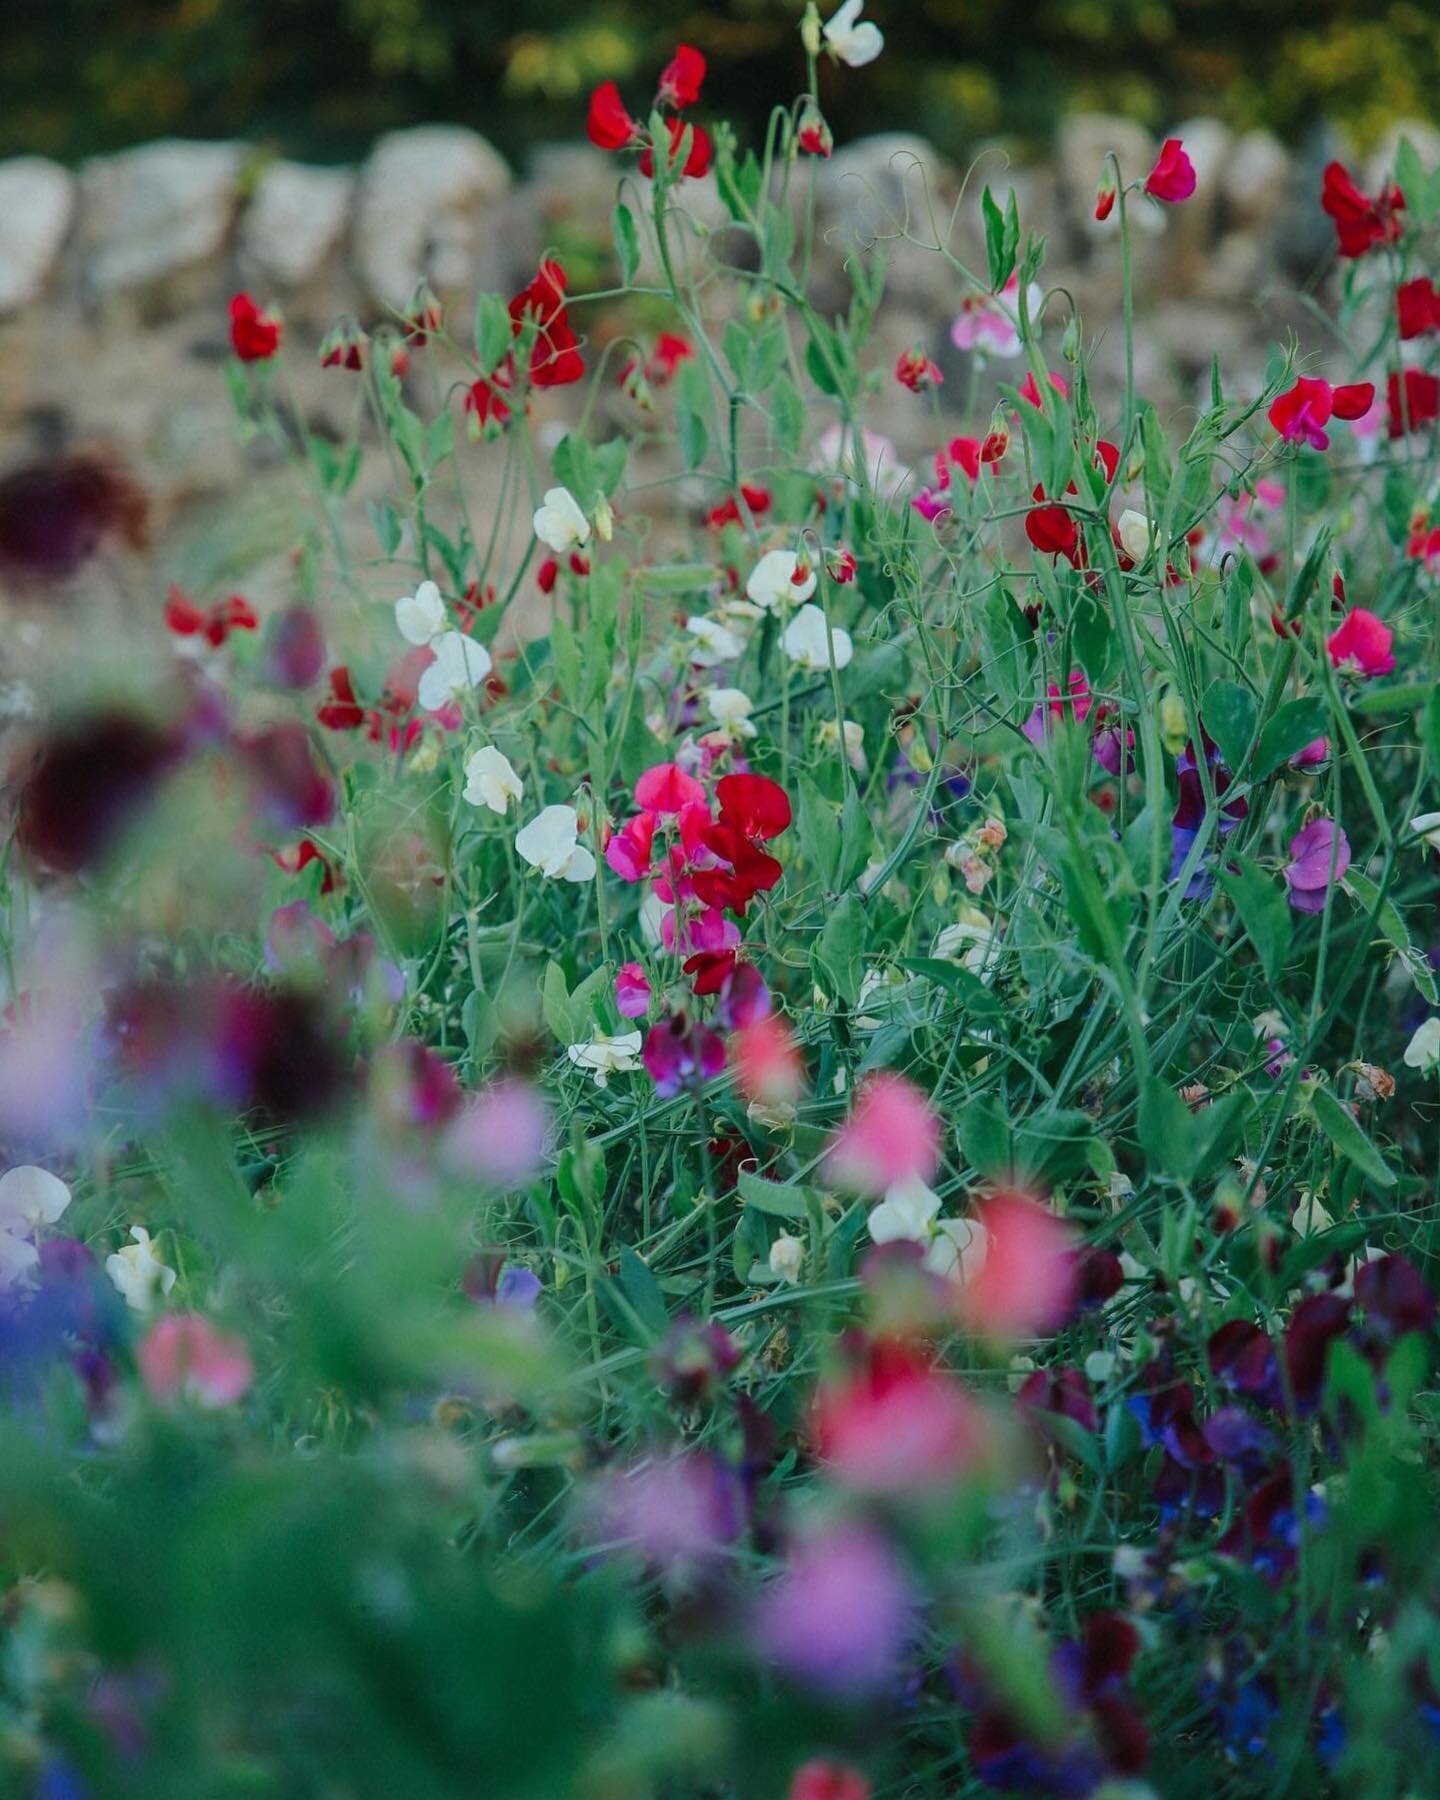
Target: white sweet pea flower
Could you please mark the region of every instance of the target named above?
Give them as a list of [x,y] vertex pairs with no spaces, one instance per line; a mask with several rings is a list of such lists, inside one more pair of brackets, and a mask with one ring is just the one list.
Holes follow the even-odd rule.
[[105,1271],[130,1308],[144,1314],[152,1310],[157,1293],[162,1297],[169,1294],[176,1281],[176,1272],[156,1258],[148,1231],[137,1225],[129,1232],[133,1241],[106,1259]]
[[883,52],[884,36],[876,25],[860,18],[864,0],[845,0],[844,4],[824,26],[822,33],[827,47],[836,58],[852,68],[862,67],[874,61]]
[[866,482],[884,497],[894,497],[913,477],[913,471],[900,461],[893,441],[881,434],[867,429],[860,429],[858,447],[855,431],[834,423],[823,432],[818,442],[815,466],[824,469],[836,468],[852,482]]
[[741,637],[717,620],[704,615],[687,617],[684,628],[693,641],[689,650],[689,660],[702,668],[711,668],[738,660],[744,650],[744,643]]
[[972,1219],[958,1218],[936,1220],[934,1235],[925,1254],[925,1265],[933,1274],[962,1281],[972,1280],[985,1259],[988,1243],[984,1226]]
[[433,581],[427,580],[418,585],[414,595],[404,596],[395,602],[394,612],[397,628],[407,642],[417,647],[426,645],[446,629],[448,621],[445,607],[438,586]]
[[763,554],[746,581],[746,595],[758,606],[768,611],[808,600],[816,590],[818,578],[814,567],[791,551],[773,550]]
[[1300,1201],[1291,1218],[1291,1227],[1298,1237],[1304,1238],[1333,1229],[1334,1219],[1327,1209],[1314,1194],[1302,1193]]
[[536,817],[518,831],[515,838],[515,850],[527,864],[538,869],[547,878],[581,882],[594,878],[596,863],[591,851],[578,843],[578,815],[572,806],[556,804],[545,807]]
[[1432,812],[1416,816],[1410,822],[1410,829],[1423,840],[1426,845],[1433,849],[1440,850],[1440,812]]
[[1155,538],[1154,525],[1145,515],[1133,509],[1126,509],[1121,512],[1117,525],[1117,535],[1126,554],[1137,564],[1143,563],[1153,547]]
[[781,1233],[770,1247],[768,1261],[771,1272],[790,1285],[798,1285],[804,1258],[804,1244],[802,1240],[788,1233]]
[[1432,1015],[1417,1028],[1405,1050],[1403,1060],[1406,1065],[1428,1074],[1440,1069],[1440,1015]]
[[518,803],[523,797],[522,781],[505,755],[492,745],[486,745],[474,751],[465,764],[466,784],[463,797],[469,804],[486,807],[504,817],[512,800]]
[[[865,773],[868,766],[864,745],[863,727],[856,722],[848,719],[843,722],[844,751],[848,764],[858,773]],[[835,750],[840,745],[840,731],[833,718],[821,721],[818,734],[820,745],[829,752]]]
[[754,704],[750,697],[737,688],[712,688],[705,693],[705,702],[710,716],[717,726],[730,737],[752,738],[756,736],[756,728],[750,719]]
[[942,929],[936,938],[933,953],[937,958],[960,961],[970,971],[978,975],[983,973],[997,944],[997,938],[992,921],[980,910],[968,906],[962,909],[957,922]]
[[483,682],[492,670],[492,660],[485,647],[458,631],[444,631],[429,644],[435,659],[422,673],[418,685],[418,701],[426,711],[437,711]]
[[881,1203],[869,1214],[868,1227],[872,1240],[878,1244],[900,1241],[912,1241],[924,1247],[924,1264],[932,1273],[947,1277],[959,1276],[970,1277],[984,1256],[985,1232],[977,1222],[964,1219],[939,1219],[940,1198],[921,1180],[913,1176],[888,1188]]
[[784,632],[782,642],[787,654],[803,668],[813,671],[828,670],[831,666],[832,645],[834,666],[838,670],[847,666],[853,658],[853,643],[849,634],[840,627],[830,627],[821,608],[813,604],[806,604],[800,608]]
[[554,487],[546,492],[542,505],[534,512],[533,525],[536,536],[550,549],[558,555],[584,544],[590,536],[590,524],[573,495],[565,487]]
[[0,1180],[0,1292],[27,1276],[39,1263],[39,1252],[33,1240],[42,1227],[54,1223],[64,1212],[71,1198],[69,1188],[51,1173],[39,1167],[27,1165],[11,1169]]
[[567,1055],[573,1064],[589,1072],[598,1088],[606,1088],[610,1074],[634,1071],[639,1065],[642,1042],[642,1033],[636,1030],[614,1036],[598,1037],[588,1042],[572,1044],[567,1047]]

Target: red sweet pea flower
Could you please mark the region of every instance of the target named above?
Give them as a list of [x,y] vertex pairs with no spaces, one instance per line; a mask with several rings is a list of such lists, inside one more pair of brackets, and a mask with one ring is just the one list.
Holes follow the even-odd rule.
[[1026,514],[1025,525],[1027,537],[1034,547],[1043,553],[1057,556],[1062,555],[1075,562],[1080,546],[1079,530],[1076,521],[1066,508],[1058,504],[1046,503],[1035,506]]
[[1429,277],[1418,277],[1400,285],[1397,291],[1397,310],[1400,338],[1407,341],[1440,329],[1440,292]]
[[1355,607],[1348,612],[1341,624],[1327,639],[1327,647],[1332,664],[1337,668],[1370,677],[1389,673],[1395,668],[1395,660],[1392,652],[1393,632],[1376,615],[1363,608]]
[[680,44],[670,62],[661,73],[657,96],[659,105],[683,110],[698,100],[706,72],[706,59],[701,52],[688,45]]
[[1324,170],[1321,200],[1322,208],[1335,224],[1339,254],[1346,258],[1359,258],[1378,245],[1398,240],[1402,225],[1397,215],[1405,206],[1404,194],[1394,184],[1373,199],[1362,193],[1339,161],[1332,161]]
[[811,108],[802,118],[796,137],[796,148],[799,153],[824,158],[829,158],[833,150],[833,136],[824,118]]
[[530,360],[529,375],[532,386],[543,388],[570,384],[583,378],[584,369],[577,337],[569,321],[565,306],[567,279],[563,266],[551,259],[541,263],[535,278],[510,301],[509,308],[515,336],[520,336],[528,320],[535,321],[537,329]]
[[514,358],[508,355],[490,376],[477,379],[465,392],[463,404],[467,433],[473,441],[496,437],[512,417],[511,407],[504,396],[514,381]]
[[693,991],[697,998],[719,993],[736,964],[736,953],[734,949],[698,951],[683,963],[683,972],[693,977]]
[[1111,215],[1117,199],[1117,190],[1113,176],[1107,171],[1097,188],[1094,211],[1094,217],[1097,222],[1104,222]]
[[301,873],[310,864],[318,861],[321,865],[323,874],[320,890],[321,895],[334,892],[340,884],[336,871],[311,838],[302,838],[297,845],[272,852],[272,860],[282,871],[294,875]]
[[762,776],[745,773],[727,775],[717,783],[716,794],[721,810],[721,823],[732,828],[748,838],[765,841],[781,834],[789,827],[792,817],[791,805],[783,789],[774,781]]
[[[741,495],[749,512],[757,519],[767,513],[771,505],[771,496],[767,489],[741,482]],[[729,523],[739,523],[741,518],[738,500],[732,496],[711,510],[706,516],[706,525],[719,530]]]
[[317,720],[326,729],[344,731],[359,729],[366,722],[366,712],[357,701],[348,669],[345,665],[338,665],[330,671],[329,680],[330,698],[317,709]]
[[1155,164],[1144,183],[1144,191],[1152,197],[1168,204],[1178,203],[1190,197],[1196,189],[1196,177],[1193,165],[1178,137],[1165,140]]
[[1403,371],[1403,389],[1401,378],[1392,372],[1387,381],[1387,428],[1389,437],[1393,439],[1432,424],[1440,417],[1440,376],[1415,368],[1408,368]]
[[283,334],[283,327],[279,319],[261,309],[247,292],[233,295],[230,304],[230,335],[233,351],[241,361],[248,362],[268,360],[278,352]]
[[[1028,374],[1024,383],[1018,390],[1019,396],[1022,400],[1041,410],[1043,402],[1033,373]],[[1050,387],[1062,400],[1068,397],[1068,385],[1062,377],[1050,371],[1046,376]]]
[[[700,178],[709,172],[713,161],[713,148],[710,137],[703,128],[692,123],[688,124],[677,117],[670,117],[665,121],[669,140],[666,166],[672,166],[677,159],[681,142],[686,132],[690,132],[690,144],[680,171],[682,177]],[[653,146],[647,145],[640,157],[639,172],[648,179],[654,175],[654,159]]]
[[1351,384],[1334,387],[1323,379],[1299,377],[1292,388],[1276,398],[1267,415],[1270,423],[1286,441],[1307,444],[1318,451],[1328,448],[1329,438],[1324,428],[1332,416],[1344,420],[1353,420],[1363,416],[1374,402],[1375,390],[1372,383]]
[[916,394],[943,384],[943,376],[937,364],[918,347],[913,347],[900,355],[895,366],[896,380]]
[[614,151],[635,146],[642,141],[644,133],[638,122],[628,113],[615,82],[607,81],[591,94],[587,116],[586,131],[591,142],[601,149]]
[[173,583],[168,593],[164,611],[165,624],[174,636],[183,638],[202,636],[213,647],[221,647],[234,630],[258,630],[259,619],[250,603],[241,596],[234,595],[206,610],[197,606]]

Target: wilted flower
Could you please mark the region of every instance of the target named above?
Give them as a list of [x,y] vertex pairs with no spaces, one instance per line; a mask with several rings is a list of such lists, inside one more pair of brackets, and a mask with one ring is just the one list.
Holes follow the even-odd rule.
[[770,1271],[792,1286],[798,1284],[803,1266],[805,1248],[803,1240],[783,1231],[770,1246],[768,1264]]

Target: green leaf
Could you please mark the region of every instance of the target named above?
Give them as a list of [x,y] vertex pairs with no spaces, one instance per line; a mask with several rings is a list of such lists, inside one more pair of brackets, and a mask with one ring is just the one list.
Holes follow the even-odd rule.
[[1322,698],[1310,694],[1283,704],[1262,728],[1249,778],[1256,783],[1263,780],[1299,751],[1324,734],[1328,719],[1328,711]]
[[402,535],[402,523],[393,505],[387,500],[369,500],[367,504],[367,511],[379,545],[385,555],[393,557],[400,546]]
[[599,488],[599,478],[593,450],[583,437],[575,432],[568,432],[559,443],[552,454],[552,467],[557,481],[571,493],[583,510],[588,510]]
[[1316,1121],[1338,1151],[1376,1185],[1384,1187],[1394,1186],[1397,1178],[1344,1103],[1329,1088],[1317,1087],[1311,1099]]
[[771,421],[782,458],[793,458],[799,448],[806,426],[806,409],[800,393],[788,375],[780,374],[772,382],[769,392]]
[[1002,1011],[1002,1002],[973,972],[962,965],[944,958],[898,958],[899,966],[907,971],[930,981],[960,998],[976,1014],[993,1018]]
[[687,359],[681,366],[676,382],[676,423],[681,453],[688,469],[697,468],[704,461],[708,446],[708,434],[705,417],[709,404],[709,389],[704,369],[697,359]]
[[1014,1161],[1008,1112],[994,1095],[982,1094],[967,1102],[960,1111],[957,1127],[962,1150],[969,1163],[984,1176],[1000,1179],[1010,1176]]
[[1247,859],[1234,854],[1229,859],[1236,867],[1221,869],[1219,878],[1256,950],[1267,978],[1273,983],[1278,980],[1289,952],[1293,931],[1293,919],[1284,891]]
[[1013,271],[1017,255],[1019,230],[1014,191],[1010,191],[1006,212],[1002,212],[987,185],[982,194],[982,205],[990,286],[992,293],[999,293]]
[[1196,1161],[1195,1121],[1188,1108],[1175,1092],[1157,1077],[1148,1075],[1142,1084],[1137,1120],[1137,1133],[1147,1161],[1160,1173],[1180,1178],[1188,1177]]
[[618,1259],[618,1282],[625,1297],[648,1330],[657,1337],[664,1334],[669,1324],[669,1317],[662,1290],[649,1266],[631,1246],[621,1246]]
[[513,325],[505,301],[496,293],[482,293],[477,297],[475,319],[475,334],[476,356],[483,376],[491,375],[510,348],[514,336]]
[[1379,890],[1370,879],[1351,868],[1340,883],[1365,910],[1375,916],[1377,927],[1396,951],[1418,990],[1433,1005],[1440,1004],[1440,988],[1428,959],[1414,943],[1399,907],[1387,897],[1381,904]]
[[628,286],[632,284],[639,266],[640,254],[637,229],[634,217],[629,208],[622,202],[616,204],[612,212],[612,230],[622,285]]
[[824,890],[834,891],[841,845],[841,828],[837,810],[809,774],[802,770],[798,775],[797,836],[803,854]]
[[1208,689],[1201,708],[1202,722],[1214,740],[1227,766],[1233,774],[1240,774],[1254,733],[1257,709],[1255,701],[1249,690],[1235,682],[1217,681]]
[[572,1015],[568,988],[564,972],[557,962],[551,961],[547,965],[541,985],[542,1012],[548,1028],[561,1043],[567,1046],[576,1040],[572,1028]]
[[807,1190],[800,1186],[774,1183],[742,1170],[738,1179],[739,1194],[746,1204],[767,1215],[795,1220],[804,1220],[808,1213]]
[[815,973],[828,992],[851,1007],[856,1003],[863,972],[863,948],[866,932],[866,920],[863,904],[852,891],[846,894],[831,911],[813,952]]

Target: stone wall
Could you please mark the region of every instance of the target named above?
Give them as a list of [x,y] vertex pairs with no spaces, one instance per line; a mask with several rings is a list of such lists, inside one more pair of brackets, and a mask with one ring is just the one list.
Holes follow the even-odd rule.
[[[619,170],[616,159],[582,144],[540,146],[521,179],[479,134],[459,126],[424,126],[383,136],[358,170],[263,159],[242,143],[158,142],[90,162],[75,173],[35,156],[0,163],[0,471],[35,450],[98,441],[119,451],[170,514],[253,483],[254,466],[236,442],[223,383],[227,297],[242,286],[285,312],[296,404],[342,428],[345,382],[307,353],[341,312],[371,323],[402,308],[422,276],[448,299],[521,285],[545,244],[604,243]],[[1138,373],[1147,391],[1169,404],[1187,405],[1217,352],[1230,382],[1257,380],[1269,344],[1306,320],[1293,292],[1327,257],[1330,227],[1317,208],[1321,165],[1336,147],[1322,135],[1300,156],[1258,130],[1238,137],[1204,118],[1177,125],[1200,174],[1197,196],[1181,208],[1138,205],[1136,272],[1144,319]],[[921,142],[888,136],[853,142],[816,170],[822,248],[817,266],[821,300],[843,303],[842,262],[856,244],[882,238],[894,269],[879,353],[919,341],[942,363],[949,396],[965,392],[963,361],[947,341],[959,285],[943,258],[920,247],[960,197],[961,174]],[[1109,149],[1136,175],[1149,166],[1157,144],[1141,127],[1120,118],[1067,117],[1047,160],[1012,161],[998,145],[979,156],[951,241],[957,255],[980,267],[978,186],[1016,190],[1023,227],[1048,236],[1047,279],[1074,296],[1096,349],[1098,381],[1115,380],[1120,364],[1118,256],[1114,228],[1093,222],[1094,183]],[[885,398],[888,422],[908,453],[923,453],[931,427],[923,409],[898,392]],[[704,225],[724,223],[710,183],[686,184],[684,201]],[[1406,129],[1428,159],[1440,156],[1436,132],[1413,124]],[[1385,150],[1363,171],[1373,180]]]

